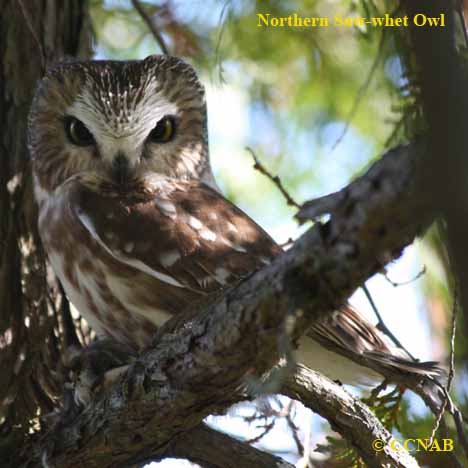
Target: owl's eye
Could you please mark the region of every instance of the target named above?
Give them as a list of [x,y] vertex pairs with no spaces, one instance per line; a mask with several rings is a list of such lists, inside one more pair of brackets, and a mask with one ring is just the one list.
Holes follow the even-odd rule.
[[70,142],[75,145],[80,146],[88,146],[93,144],[95,140],[92,134],[83,123],[79,120],[73,117],[67,117],[65,120],[65,128],[67,136]]
[[175,132],[175,121],[174,117],[170,116],[163,117],[151,131],[148,136],[148,141],[156,143],[165,143],[170,141],[173,139]]

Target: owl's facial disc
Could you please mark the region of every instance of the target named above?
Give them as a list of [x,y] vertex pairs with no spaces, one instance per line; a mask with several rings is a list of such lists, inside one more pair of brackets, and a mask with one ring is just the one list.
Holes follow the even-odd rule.
[[30,118],[30,148],[34,163],[34,171],[42,187],[48,190],[54,190],[75,174],[86,173],[120,183],[154,174],[182,180],[199,179],[215,187],[209,163],[205,98],[203,88],[193,69],[178,58],[166,56],[153,56],[141,61],[99,61],[64,63],[49,71],[37,90]]
[[172,112],[159,118],[159,113],[157,108],[154,116],[148,115],[142,124],[137,111],[128,114],[126,122],[117,124],[113,121],[109,121],[104,114],[99,121],[90,107],[79,103],[72,106],[69,112],[75,115],[67,115],[64,120],[64,130],[71,151],[81,158],[94,161],[93,171],[98,170],[102,175],[118,185],[124,185],[145,175],[151,167],[157,166],[159,161],[167,154],[177,154],[177,124],[179,117],[175,114],[178,109],[173,105],[165,105]]
[[[190,116],[183,107],[160,93],[152,93],[137,103],[127,98],[118,106],[110,106],[112,90],[107,93],[101,90],[98,99],[93,89],[86,84],[67,111],[68,115],[66,133],[71,151],[80,159],[89,161],[91,171],[98,171],[102,176],[111,178],[113,182],[121,183],[144,176],[149,172],[153,172],[176,177],[175,168],[179,159],[186,159],[187,144],[192,140],[204,141],[203,126],[198,124],[194,129],[186,127]],[[129,96],[130,90],[120,89],[121,96]],[[179,122],[184,133],[179,132]]]

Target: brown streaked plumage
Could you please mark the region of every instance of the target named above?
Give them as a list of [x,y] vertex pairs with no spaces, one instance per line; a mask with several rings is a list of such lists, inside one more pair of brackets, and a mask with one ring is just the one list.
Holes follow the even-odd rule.
[[[60,65],[49,72],[38,87],[30,115],[29,132],[36,196],[39,206],[39,229],[51,263],[71,301],[100,336],[108,336],[126,345],[140,348],[147,345],[158,326],[197,301],[219,292],[270,262],[281,250],[257,224],[220,194],[214,181],[209,163],[205,98],[203,88],[191,67],[175,57],[152,56],[142,61],[126,62],[79,62]],[[308,337],[300,341],[299,356],[306,364],[346,383],[361,383],[381,377],[363,366],[363,358],[387,367],[431,379],[442,373],[435,363],[416,363],[403,351],[397,348],[374,326],[346,305],[330,317],[314,326]]]
[[[141,318],[141,326],[153,333],[156,325],[160,325],[172,314],[182,311],[202,298],[238,281],[271,260],[280,250],[271,238],[242,212],[207,185],[196,181],[186,181],[160,177],[155,175],[144,178],[122,192],[120,187],[103,180],[99,183],[94,176],[90,179],[78,173],[56,190],[53,203],[46,203],[41,210],[39,228],[51,262],[73,303],[82,303],[81,309],[96,330],[126,344],[143,347],[149,344],[150,334],[132,334],[128,326],[129,317]],[[73,258],[61,257],[62,250],[67,251]],[[115,324],[115,317],[121,324]]]

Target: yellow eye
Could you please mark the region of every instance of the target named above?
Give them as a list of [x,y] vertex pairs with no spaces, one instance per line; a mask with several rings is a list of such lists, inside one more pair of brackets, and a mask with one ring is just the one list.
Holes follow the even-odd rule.
[[174,117],[170,116],[166,116],[161,119],[149,134],[148,136],[148,140],[155,143],[165,143],[170,141],[173,139],[175,132],[175,121]]

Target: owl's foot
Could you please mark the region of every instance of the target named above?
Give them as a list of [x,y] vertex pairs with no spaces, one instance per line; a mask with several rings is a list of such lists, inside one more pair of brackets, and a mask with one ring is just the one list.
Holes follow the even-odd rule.
[[136,353],[135,349],[123,344],[114,341],[110,339],[101,339],[94,342],[89,346],[80,351],[77,355],[72,358],[70,364],[71,389],[74,403],[80,407],[86,406],[92,399],[95,394],[111,385],[128,367],[136,357]]

